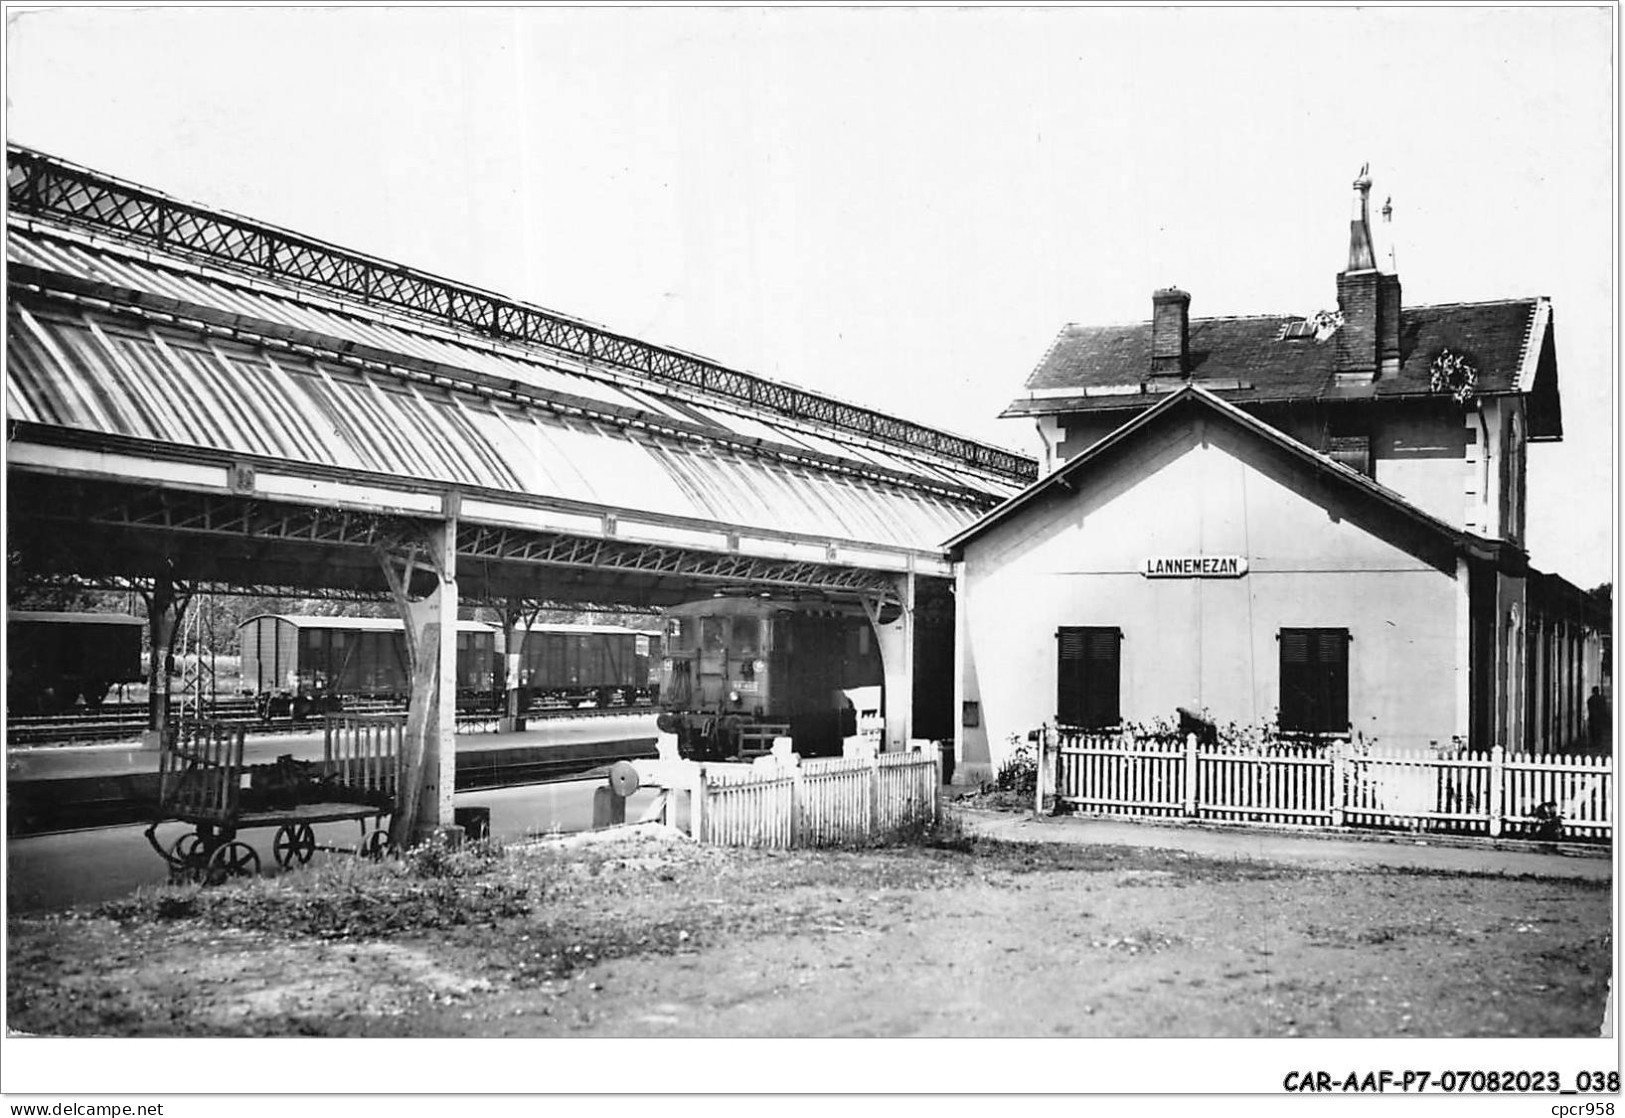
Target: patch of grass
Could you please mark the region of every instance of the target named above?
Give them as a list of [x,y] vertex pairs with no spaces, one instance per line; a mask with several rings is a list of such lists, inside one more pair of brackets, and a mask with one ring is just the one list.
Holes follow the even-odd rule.
[[944,804],[935,815],[922,814],[904,824],[889,837],[886,844],[919,847],[968,853],[975,849],[976,839],[965,830],[962,818],[958,812]]
[[271,878],[255,878],[218,887],[165,886],[141,890],[131,897],[102,904],[92,914],[127,924],[197,919],[218,926],[329,939],[386,937],[431,930],[492,923],[529,913],[538,887],[507,872],[501,850],[471,848],[463,851],[441,851],[397,861],[373,863],[355,859],[336,860]]
[[1409,866],[1375,866],[1364,872],[1375,874],[1411,877],[1475,879],[1494,879],[1500,881],[1551,884],[1558,884],[1584,892],[1608,892],[1612,886],[1611,880],[1528,873],[1510,874],[1493,870],[1464,869],[1460,870]]

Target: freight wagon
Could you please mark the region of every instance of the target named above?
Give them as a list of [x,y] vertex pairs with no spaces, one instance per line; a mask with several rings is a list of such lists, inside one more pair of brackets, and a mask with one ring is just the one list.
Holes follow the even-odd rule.
[[589,703],[603,708],[618,703],[629,705],[654,702],[658,695],[661,633],[614,626],[575,624],[537,624],[530,627],[521,645],[519,686],[526,692],[525,704],[581,706]]
[[[248,618],[239,627],[243,690],[257,697],[262,718],[290,714],[297,717],[339,709],[350,699],[405,701],[409,691],[403,624],[398,619],[266,614]],[[484,623],[460,620],[457,624],[457,691],[461,701],[493,696],[498,691],[496,629]]]
[[7,709],[13,714],[58,713],[71,709],[81,697],[91,710],[100,707],[112,685],[142,681],[143,619],[121,614],[24,611],[7,612]]

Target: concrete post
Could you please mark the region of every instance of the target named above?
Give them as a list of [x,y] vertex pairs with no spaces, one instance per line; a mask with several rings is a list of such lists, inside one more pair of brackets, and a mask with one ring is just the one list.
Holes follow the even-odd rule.
[[878,607],[865,600],[865,608],[875,633],[883,667],[884,685],[884,738],[881,751],[900,752],[908,748],[912,717],[914,664],[914,599],[915,578],[912,572],[897,578],[900,611],[897,617],[883,623]]

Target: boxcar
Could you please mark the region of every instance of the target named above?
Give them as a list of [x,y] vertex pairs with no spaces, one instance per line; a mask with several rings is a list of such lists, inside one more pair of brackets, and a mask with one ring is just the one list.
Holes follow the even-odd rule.
[[521,645],[519,686],[526,690],[531,701],[578,706],[588,702],[602,706],[652,701],[657,693],[661,638],[659,631],[635,630],[617,626],[574,624],[536,624],[529,628]]
[[811,608],[752,597],[721,597],[680,605],[667,611],[660,694],[662,731],[677,733],[681,754],[694,759],[715,759],[737,754],[744,731],[756,726],[787,727],[797,752],[805,756],[839,754],[844,738],[856,733],[856,712],[847,692],[880,684],[882,676],[877,644],[867,619],[839,610]]
[[[405,700],[409,690],[403,623],[397,619],[266,614],[245,619],[239,627],[243,690],[261,698],[261,714],[282,714],[286,705],[295,715],[339,708],[347,698]],[[497,687],[494,627],[478,622],[457,622],[457,672],[459,697],[492,696]]]
[[143,619],[120,614],[24,611],[7,612],[7,707],[12,713],[56,713],[71,709],[80,698],[92,709],[99,707],[112,685],[142,681]]

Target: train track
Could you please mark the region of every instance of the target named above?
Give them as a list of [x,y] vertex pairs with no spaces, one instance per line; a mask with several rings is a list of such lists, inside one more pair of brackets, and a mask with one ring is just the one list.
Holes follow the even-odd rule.
[[[86,744],[137,739],[147,726],[145,704],[105,704],[100,711],[67,716],[8,716],[6,740],[7,748]],[[218,704],[207,717],[246,722],[249,734],[310,732],[322,726],[320,716],[297,720],[290,717],[259,719],[252,703],[227,703]],[[535,708],[523,715],[527,722],[561,719],[648,715],[658,712],[658,707],[644,705],[597,708]],[[491,712],[458,711],[457,732],[464,733],[495,731],[501,716]],[[370,714],[406,713],[404,706],[381,704],[351,709],[345,713]]]

